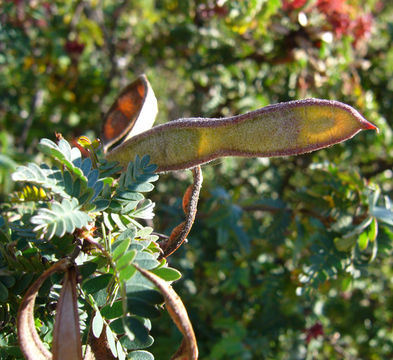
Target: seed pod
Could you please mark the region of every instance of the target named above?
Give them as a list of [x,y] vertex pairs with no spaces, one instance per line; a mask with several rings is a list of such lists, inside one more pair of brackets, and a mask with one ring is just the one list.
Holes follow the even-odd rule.
[[148,153],[151,157],[151,162],[158,165],[157,172],[185,169],[208,162],[217,158],[228,156],[257,157],[269,157],[302,154],[326,147],[347,140],[362,130],[377,129],[374,125],[369,122],[358,112],[348,105],[335,101],[315,99],[309,99],[271,105],[245,114],[232,117],[218,119],[192,118],[181,119],[157,126],[128,139],[106,154],[107,159],[118,161],[124,166],[137,155],[142,156]]
[[25,294],[19,306],[17,319],[18,341],[21,350],[26,360],[51,360],[52,355],[45,346],[40,339],[35,326],[34,311],[35,300],[41,286],[46,279],[54,273],[59,271],[66,272],[74,264],[67,258],[63,258],[53,265],[42,274],[39,277],[29,288]]
[[102,134],[101,138],[105,151],[114,144],[121,139],[125,140],[142,132],[151,128],[155,120],[157,113],[157,101],[153,91],[145,75],[142,74],[132,83],[125,88],[120,94],[105,116],[105,120],[102,127]]
[[134,262],[133,265],[143,276],[154,284],[162,294],[165,300],[165,304],[168,312],[172,320],[183,335],[183,340],[178,350],[171,358],[171,360],[197,360],[199,353],[194,331],[191,323],[189,319],[187,311],[181,299],[169,284],[153,273],[136,265]]
[[53,341],[52,348],[53,360],[66,360],[70,359],[77,360],[82,360],[82,347],[81,343],[78,310],[77,295],[76,272],[75,268],[70,267],[65,274],[61,293],[57,304],[55,322],[53,332]]

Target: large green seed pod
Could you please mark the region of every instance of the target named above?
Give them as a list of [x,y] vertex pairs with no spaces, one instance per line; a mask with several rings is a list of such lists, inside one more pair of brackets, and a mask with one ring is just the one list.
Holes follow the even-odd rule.
[[295,155],[313,151],[347,140],[362,130],[378,129],[361,116],[359,112],[347,105],[336,101],[313,99],[308,99],[272,105],[242,115],[218,119],[194,118],[180,119],[161,125],[156,126],[129,139],[107,153],[107,159],[119,161],[124,166],[137,155],[142,156],[148,153],[151,157],[151,162],[158,165],[158,172],[190,168],[224,156],[265,157]]

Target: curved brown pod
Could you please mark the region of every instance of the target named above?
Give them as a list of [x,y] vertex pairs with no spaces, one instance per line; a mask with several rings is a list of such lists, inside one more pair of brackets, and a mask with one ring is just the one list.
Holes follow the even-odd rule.
[[362,130],[377,129],[374,125],[369,122],[357,111],[348,105],[335,101],[315,99],[308,99],[271,105],[245,114],[221,119],[189,118],[176,120],[153,128],[131,138],[121,144],[105,155],[110,160],[117,160],[124,166],[137,155],[150,154],[152,163],[158,164],[158,172],[190,168],[210,161],[220,157],[231,156],[256,157],[265,157],[295,155],[313,151],[347,140]]
[[21,350],[24,356],[27,360],[48,360],[52,359],[52,354],[43,344],[37,332],[35,325],[34,312],[35,300],[41,286],[47,278],[56,272],[67,272],[73,265],[72,261],[67,258],[63,258],[53,265],[42,274],[40,276],[29,288],[25,294],[19,306],[17,318],[18,342]]
[[131,264],[147,279],[153,283],[163,295],[168,313],[177,327],[183,335],[183,340],[179,349],[171,358],[171,360],[197,360],[199,352],[194,331],[191,323],[189,319],[187,311],[181,299],[169,284],[158,276],[151,272],[138,266],[136,263]]
[[142,74],[132,83],[123,89],[105,116],[101,131],[101,139],[105,151],[117,142],[121,140],[126,140],[152,127],[158,111],[156,98],[148,80],[146,76]]

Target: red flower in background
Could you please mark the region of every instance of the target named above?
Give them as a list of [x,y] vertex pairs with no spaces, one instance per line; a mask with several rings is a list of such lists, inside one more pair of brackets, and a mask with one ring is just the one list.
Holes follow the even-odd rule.
[[370,37],[372,25],[373,21],[373,18],[371,14],[366,14],[360,16],[353,21],[352,28],[352,33],[354,37],[354,45],[356,46],[357,42],[361,39]]
[[345,34],[347,34],[350,28],[351,22],[349,15],[349,8],[345,0],[318,0],[316,5],[319,11],[325,15],[326,15],[327,20],[332,26],[336,36],[340,37]]
[[347,13],[333,12],[327,16],[327,20],[332,26],[335,33],[337,37],[341,37],[343,35],[348,34],[351,26],[351,20],[348,14]]
[[336,36],[341,37],[342,35],[351,34],[354,38],[354,46],[361,39],[366,37],[370,34],[372,22],[373,19],[371,14],[362,15],[353,20],[350,18],[351,6],[347,4],[346,0],[318,0],[316,6],[320,12],[326,15],[327,21],[331,24]]
[[74,40],[72,41],[70,40],[66,42],[65,46],[65,50],[66,50],[68,54],[73,55],[71,54],[80,55],[83,51],[85,46],[84,44],[77,41],[78,40]]
[[311,327],[304,330],[304,331],[306,334],[306,344],[310,344],[308,343],[313,339],[318,337],[319,336],[323,336],[324,334],[324,332],[322,324],[319,321],[312,326]]
[[285,10],[294,10],[302,7],[306,4],[307,0],[283,0],[282,3],[282,8]]
[[335,12],[341,13],[347,11],[348,9],[347,10],[346,0],[318,0],[316,5],[319,11],[324,14],[329,15]]

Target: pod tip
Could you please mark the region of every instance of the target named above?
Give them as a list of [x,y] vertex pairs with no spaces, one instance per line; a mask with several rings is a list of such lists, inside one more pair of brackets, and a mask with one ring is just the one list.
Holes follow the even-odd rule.
[[363,128],[366,130],[375,130],[378,134],[379,132],[379,128],[370,122],[366,120],[364,120],[363,123]]

